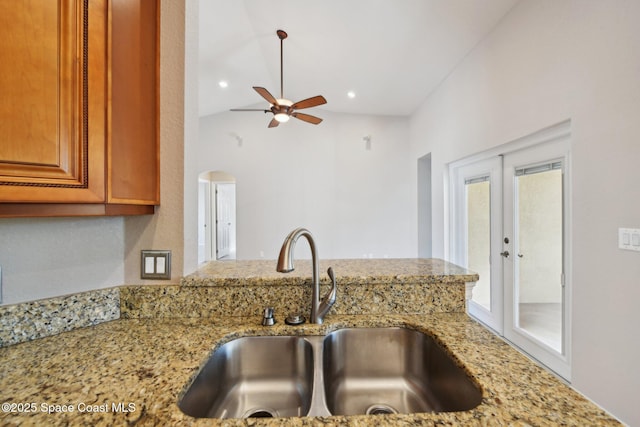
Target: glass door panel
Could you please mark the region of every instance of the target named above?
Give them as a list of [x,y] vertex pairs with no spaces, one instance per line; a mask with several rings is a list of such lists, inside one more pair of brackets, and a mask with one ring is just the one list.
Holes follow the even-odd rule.
[[516,182],[515,186],[516,196],[516,231],[517,257],[513,259],[517,264],[515,281],[517,305],[517,326],[556,351],[562,353],[562,308],[563,292],[562,285],[563,263],[563,227],[562,174],[559,163],[555,163],[556,170],[553,164],[545,166],[545,170],[528,171],[524,169],[516,171]]
[[480,278],[473,289],[472,301],[487,310],[491,311],[491,273],[490,269],[491,231],[490,221],[491,217],[490,200],[490,187],[489,176],[466,181],[465,185],[466,192],[467,242],[467,268],[478,273]]

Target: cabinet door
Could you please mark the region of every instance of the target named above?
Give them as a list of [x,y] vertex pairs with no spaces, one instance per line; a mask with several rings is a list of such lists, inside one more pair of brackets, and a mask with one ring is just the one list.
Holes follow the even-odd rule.
[[106,17],[104,0],[40,0],[26,1],[0,0],[0,54],[3,70],[0,74],[0,180],[0,202],[99,202],[105,199],[105,167]]

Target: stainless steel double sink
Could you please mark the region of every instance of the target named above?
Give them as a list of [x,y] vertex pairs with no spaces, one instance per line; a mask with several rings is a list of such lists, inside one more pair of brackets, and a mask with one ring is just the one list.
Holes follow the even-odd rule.
[[224,344],[216,350],[204,365],[179,402],[179,407],[185,414],[200,418],[238,418],[380,414],[465,411],[476,407],[482,400],[481,389],[440,345],[429,335],[409,328],[350,328],[337,330],[325,336],[263,336],[239,338]]

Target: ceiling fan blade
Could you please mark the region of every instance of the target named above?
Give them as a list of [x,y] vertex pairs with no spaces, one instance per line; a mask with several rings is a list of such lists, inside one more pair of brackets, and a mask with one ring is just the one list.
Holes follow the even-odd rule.
[[302,109],[314,107],[320,105],[327,103],[326,99],[323,96],[319,95],[314,97],[310,98],[294,103],[291,107],[293,109]]
[[280,122],[274,118],[269,122],[268,128],[278,127],[276,126],[278,126]]
[[296,118],[306,122],[311,123],[316,125],[320,123],[323,119],[307,114],[294,112],[291,115]]
[[268,90],[262,87],[253,87],[253,89],[272,105],[278,105],[276,99],[272,96]]
[[266,113],[271,111],[270,110],[258,109],[230,109],[230,111],[258,111]]

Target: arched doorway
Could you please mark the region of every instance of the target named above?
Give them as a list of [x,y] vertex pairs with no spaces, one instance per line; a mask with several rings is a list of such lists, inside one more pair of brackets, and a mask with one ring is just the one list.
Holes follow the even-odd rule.
[[214,260],[227,260],[236,258],[236,216],[235,179],[233,175],[220,171],[209,171],[199,174],[198,183],[198,264]]

